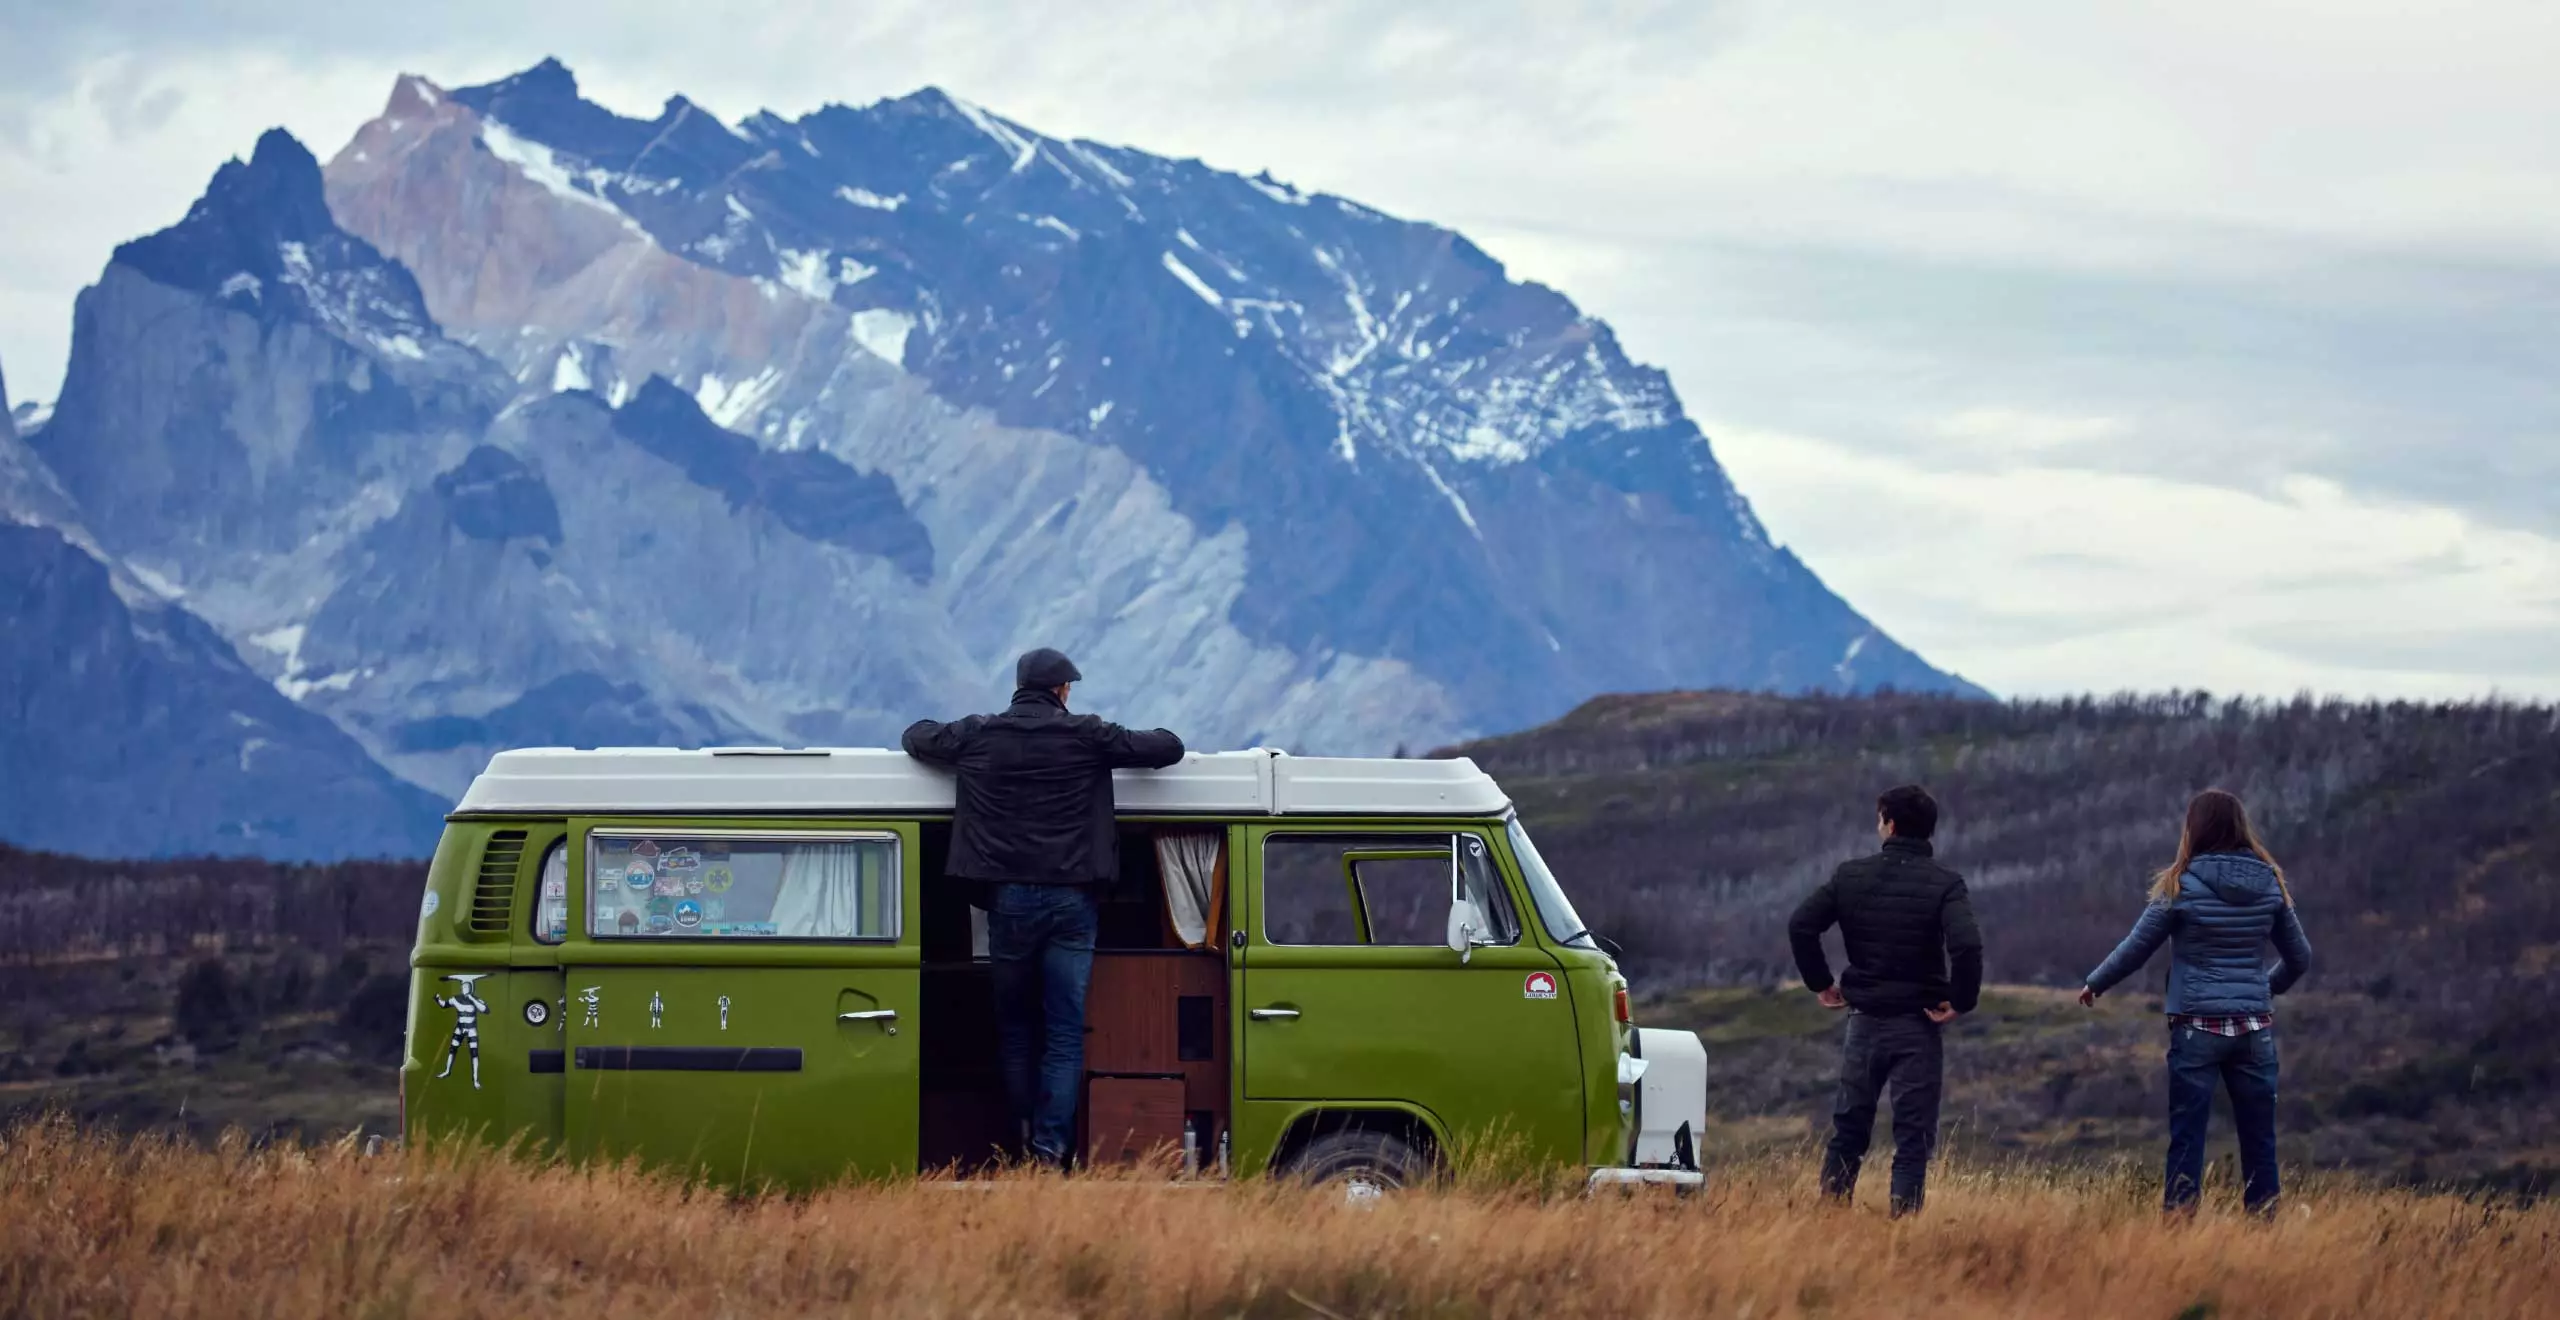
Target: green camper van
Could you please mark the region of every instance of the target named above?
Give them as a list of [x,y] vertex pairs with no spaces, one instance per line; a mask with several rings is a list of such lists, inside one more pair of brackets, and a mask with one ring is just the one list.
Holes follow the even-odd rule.
[[[954,792],[949,777],[886,749],[517,750],[497,754],[449,817],[421,902],[402,1083],[403,1131],[412,1140],[462,1133],[582,1158],[633,1158],[725,1183],[799,1185],[980,1166],[1009,1145],[983,918],[966,886],[942,879]],[[1109,1163],[1162,1147],[1200,1178],[1275,1173],[1382,1188],[1421,1177],[1458,1142],[1491,1133],[1541,1159],[1589,1168],[1593,1181],[1694,1183],[1704,1114],[1706,1055],[1694,1034],[1634,1027],[1618,967],[1580,920],[1495,782],[1470,761],[1295,757],[1262,750],[1192,755],[1174,767],[1118,774],[1121,874],[1104,888],[1089,1002],[1081,1158]]]

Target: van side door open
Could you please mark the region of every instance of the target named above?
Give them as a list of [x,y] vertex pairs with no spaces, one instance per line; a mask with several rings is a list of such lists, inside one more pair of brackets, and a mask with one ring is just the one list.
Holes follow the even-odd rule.
[[916,828],[911,823],[752,826],[574,821],[571,937],[564,948],[565,1145],[577,1157],[627,1157],[741,1184],[770,1180],[804,1188],[850,1174],[878,1176],[913,1172],[918,1142],[920,966]]
[[[1488,835],[1478,827],[1254,826],[1243,831],[1249,923],[1238,980],[1239,1142],[1261,1146],[1315,1102],[1328,1109],[1377,1105],[1419,1112],[1457,1141],[1489,1139],[1515,1144],[1522,1156],[1573,1164],[1582,1161],[1584,1094],[1575,1012],[1558,961],[1524,932],[1518,905],[1488,853]],[[1449,947],[1452,907],[1462,901],[1480,923],[1463,952]]]

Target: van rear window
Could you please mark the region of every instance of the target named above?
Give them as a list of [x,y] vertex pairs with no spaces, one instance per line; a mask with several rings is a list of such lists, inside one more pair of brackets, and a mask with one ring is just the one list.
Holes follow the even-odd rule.
[[685,939],[868,940],[897,939],[900,909],[898,840],[890,835],[775,835],[612,832],[599,830],[590,834],[590,935],[595,938]]
[[544,856],[534,910],[533,939],[544,944],[559,944],[567,938],[569,927],[569,900],[567,894],[567,859],[566,840],[552,843]]

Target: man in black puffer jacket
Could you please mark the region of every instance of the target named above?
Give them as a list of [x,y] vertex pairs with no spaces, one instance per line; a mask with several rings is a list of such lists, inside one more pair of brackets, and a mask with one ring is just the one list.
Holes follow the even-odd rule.
[[954,821],[946,877],[980,883],[984,892],[1003,1072],[1016,1121],[1027,1126],[1030,1155],[1047,1165],[1062,1165],[1069,1154],[1083,1070],[1084,1001],[1089,984],[1098,915],[1094,888],[1118,872],[1113,769],[1169,767],[1186,755],[1182,741],[1168,730],[1136,731],[1066,709],[1071,685],[1082,676],[1064,654],[1044,647],[1019,657],[1012,705],[1002,714],[972,716],[953,723],[919,720],[902,737],[908,755],[957,772]]
[[[1793,953],[1804,983],[1828,1009],[1851,1009],[1830,1139],[1821,1175],[1824,1193],[1845,1202],[1853,1193],[1882,1094],[1891,1087],[1895,1146],[1890,1209],[1896,1217],[1919,1210],[1937,1131],[1943,1072],[1940,1028],[1977,1005],[1982,975],[1982,941],[1961,875],[1933,860],[1931,840],[1939,814],[1936,802],[1918,785],[1892,789],[1877,800],[1881,852],[1845,863],[1797,909],[1788,926]],[[1822,945],[1822,933],[1836,923],[1841,929],[1848,964],[1835,984]]]

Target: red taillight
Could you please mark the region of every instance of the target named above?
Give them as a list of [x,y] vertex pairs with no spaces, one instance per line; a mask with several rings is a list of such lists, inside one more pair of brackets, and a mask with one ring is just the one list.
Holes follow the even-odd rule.
[[1628,993],[1622,985],[1614,991],[1614,1008],[1616,1020],[1620,1023],[1627,1024],[1632,1022]]

